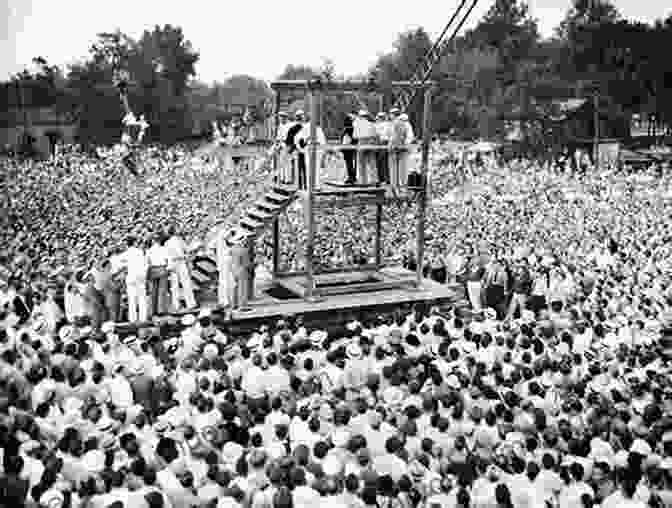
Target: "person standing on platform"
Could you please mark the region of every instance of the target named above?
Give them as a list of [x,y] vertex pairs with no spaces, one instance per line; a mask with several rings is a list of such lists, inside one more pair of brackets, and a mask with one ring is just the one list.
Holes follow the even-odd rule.
[[392,131],[392,140],[391,144],[398,150],[397,163],[398,185],[403,186],[407,185],[408,172],[408,168],[410,156],[408,145],[414,142],[415,139],[413,129],[407,114],[403,113],[394,121]]
[[[296,136],[296,143],[299,154],[299,186],[303,189],[307,188],[307,169],[309,166],[309,159],[311,152],[309,144],[310,142],[311,123],[315,119],[308,119],[308,121],[304,122],[301,129]],[[318,125],[316,128],[316,141],[317,145],[316,158],[316,172],[315,176],[316,180],[314,183],[316,187],[319,187],[319,161],[321,161],[322,149],[326,143],[326,138],[322,128]]]
[[[359,145],[367,145],[375,144],[377,140],[377,134],[375,125],[371,120],[369,112],[362,109],[359,112],[353,123],[354,131],[354,136]],[[358,159],[359,183],[364,184],[371,184],[376,183],[377,177],[372,169],[375,162],[375,152],[367,150],[360,150]]]
[[[356,157],[357,153],[355,149],[343,149],[342,152],[346,168],[346,178],[344,183],[348,185],[356,184],[357,178]],[[357,141],[354,135],[354,127],[353,123],[355,116],[348,113],[345,118],[344,127],[341,139],[341,143],[344,145],[356,145]]]
[[236,282],[233,270],[233,264],[232,241],[233,237],[232,232],[224,228],[215,237],[214,251],[216,251],[217,267],[219,275],[218,288],[218,305],[228,308],[233,306],[236,300]]
[[[391,123],[384,112],[379,112],[377,116],[377,120],[375,125],[379,144],[386,146],[388,146],[391,138]],[[380,150],[376,152],[376,162],[378,173],[378,180],[382,183],[390,183],[389,166],[389,152],[386,150]]]
[[249,269],[250,262],[249,255],[249,251],[245,234],[237,230],[231,236],[230,242],[231,248],[233,281],[235,285],[235,297],[232,306],[238,310],[243,311],[249,310],[248,305],[249,297],[248,292],[249,278],[250,274]]
[[165,245],[168,258],[168,269],[170,273],[170,286],[172,298],[173,311],[180,311],[180,302],[183,298],[185,302],[188,310],[196,307],[196,303],[191,276],[187,263],[187,249],[184,241],[175,227],[171,227],[168,231],[169,238]]
[[400,187],[399,169],[401,152],[402,148],[405,144],[405,129],[399,119],[399,109],[395,107],[390,110],[390,118],[389,139],[388,143],[389,151],[389,161],[388,165],[390,172],[390,183],[395,187]]
[[148,276],[150,284],[150,311],[151,315],[162,315],[167,313],[169,305],[168,300],[168,296],[169,272],[167,268],[168,262],[168,254],[165,245],[165,238],[160,234],[156,234],[152,239],[152,244],[148,250],[147,254],[149,266]]
[[295,120],[287,130],[286,137],[284,141],[287,149],[287,153],[290,160],[290,164],[292,168],[292,182],[296,184],[301,185],[302,174],[305,179],[305,157],[298,150],[297,141],[297,135],[302,130],[304,123],[305,117],[303,110],[298,110],[295,114]]
[[128,312],[129,322],[146,321],[147,317],[147,301],[146,286],[148,269],[146,256],[142,249],[137,246],[135,237],[129,236],[126,241],[127,245],[127,250],[122,254],[123,264],[126,269],[126,282],[128,305]]
[[466,283],[467,295],[472,306],[473,312],[480,312],[482,308],[482,301],[481,297],[482,289],[482,280],[485,273],[484,263],[482,257],[475,253],[474,255],[470,260],[466,276],[467,280]]
[[276,136],[276,142],[278,153],[278,165],[280,182],[285,184],[293,182],[293,172],[292,161],[289,152],[289,146],[285,143],[289,131],[296,122],[289,122],[287,113],[282,111],[278,113],[278,126]]

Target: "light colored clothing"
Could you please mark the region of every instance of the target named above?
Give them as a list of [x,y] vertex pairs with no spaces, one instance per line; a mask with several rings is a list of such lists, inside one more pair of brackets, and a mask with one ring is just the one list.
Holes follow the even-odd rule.
[[168,253],[167,249],[163,246],[159,245],[154,245],[148,249],[147,254],[148,261],[150,266],[166,266],[168,263]]
[[148,267],[147,263],[147,259],[143,251],[136,247],[130,247],[122,256],[122,261],[127,270],[126,279],[127,284],[129,283],[136,283],[143,282],[146,280]]
[[218,295],[218,301],[219,305],[226,306],[234,305],[235,301],[235,296],[236,280],[233,273],[233,259],[231,250],[225,241],[228,231],[224,231],[218,235],[216,247],[217,257],[217,266],[219,274]]
[[193,284],[186,260],[186,243],[179,237],[173,236],[166,242],[165,247],[167,251],[168,267],[171,272],[170,277],[170,282],[173,310],[179,310],[181,298],[185,300],[187,308],[192,308],[196,306],[196,301],[194,295]]

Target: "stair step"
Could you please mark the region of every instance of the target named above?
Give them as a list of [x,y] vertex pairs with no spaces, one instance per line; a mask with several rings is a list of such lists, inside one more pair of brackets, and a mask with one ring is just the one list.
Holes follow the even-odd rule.
[[248,216],[259,219],[260,221],[265,222],[274,218],[275,215],[264,210],[260,208],[254,208],[248,211]]
[[285,203],[291,199],[290,196],[272,191],[272,192],[266,194],[265,197],[268,200],[280,203]]
[[248,216],[242,218],[240,222],[241,225],[247,229],[254,231],[264,226],[264,223],[256,220]]
[[282,194],[291,195],[295,194],[297,190],[296,187],[294,187],[290,185],[278,184],[273,185],[273,190],[278,193]]
[[254,206],[258,208],[263,210],[267,210],[271,212],[275,212],[281,210],[283,207],[283,205],[278,204],[274,202],[268,200],[264,200],[255,203]]

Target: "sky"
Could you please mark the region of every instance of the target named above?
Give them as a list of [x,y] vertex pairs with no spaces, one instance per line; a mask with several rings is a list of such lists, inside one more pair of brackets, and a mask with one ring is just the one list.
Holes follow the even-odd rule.
[[[156,24],[181,25],[186,37],[200,54],[197,70],[198,78],[206,82],[221,81],[234,74],[248,74],[268,81],[277,77],[288,63],[319,66],[326,57],[333,61],[339,74],[348,75],[366,71],[379,54],[390,50],[397,34],[408,29],[423,26],[433,37],[438,35],[460,0],[416,0],[409,2],[382,0],[341,0],[334,2],[311,0],[294,0],[287,2],[276,0],[220,0],[181,2],[173,0],[59,0],[0,0],[0,70],[1,81],[29,66],[34,56],[44,56],[49,63],[62,66],[84,59],[98,32],[120,29],[135,38]],[[625,18],[649,21],[672,14],[672,2],[668,0],[614,0],[614,4]],[[550,36],[569,8],[570,0],[528,0],[532,15],[537,18],[542,35]],[[473,26],[494,1],[480,0],[465,27]]]

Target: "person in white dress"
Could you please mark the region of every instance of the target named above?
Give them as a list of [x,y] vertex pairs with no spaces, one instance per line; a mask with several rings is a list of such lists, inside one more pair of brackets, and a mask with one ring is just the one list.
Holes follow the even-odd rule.
[[187,246],[175,227],[171,227],[168,231],[169,238],[165,244],[168,260],[168,269],[170,273],[170,288],[171,292],[173,309],[176,311],[180,310],[181,304],[181,300],[184,300],[188,309],[195,308],[196,303],[191,275],[187,263]]

